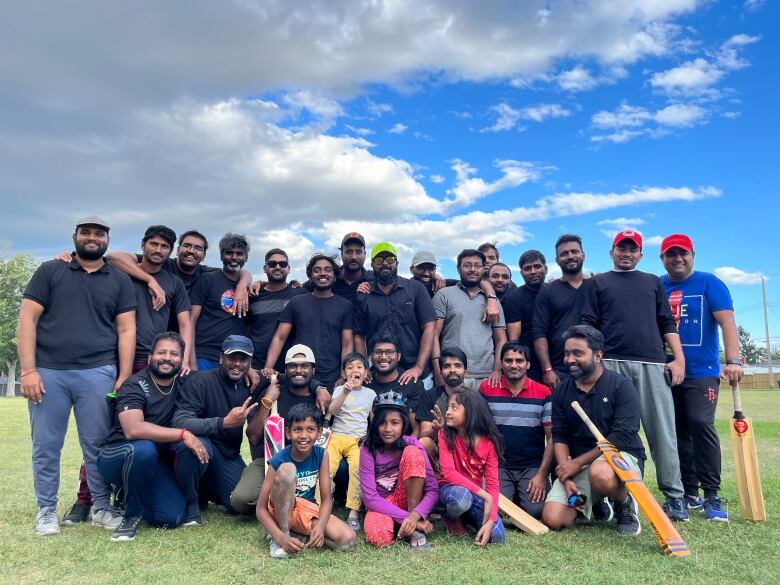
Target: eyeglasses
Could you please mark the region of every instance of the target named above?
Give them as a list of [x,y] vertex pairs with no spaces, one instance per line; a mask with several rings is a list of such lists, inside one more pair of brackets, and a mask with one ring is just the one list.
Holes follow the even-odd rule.
[[277,266],[283,268],[283,269],[288,267],[289,263],[286,261],[278,261],[268,260],[270,261],[266,261],[266,266],[270,268],[276,268]]
[[382,356],[391,357],[395,355],[397,353],[396,350],[391,349],[387,350],[375,349],[372,353],[377,356]]
[[192,243],[184,243],[180,245],[180,248],[184,250],[192,250],[196,252],[201,252],[199,253],[205,252],[205,248],[203,246],[191,244]]
[[390,255],[384,256],[377,256],[373,258],[372,262],[378,265],[382,265],[384,264],[389,265],[394,264],[397,260],[396,256]]
[[483,268],[483,264],[479,263],[476,263],[472,264],[462,264],[459,266],[465,270],[473,270],[471,269],[479,270]]

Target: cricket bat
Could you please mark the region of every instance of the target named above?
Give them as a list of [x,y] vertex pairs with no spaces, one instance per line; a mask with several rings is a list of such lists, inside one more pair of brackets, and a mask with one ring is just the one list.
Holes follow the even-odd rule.
[[734,408],[730,431],[733,456],[740,506],[740,513],[744,519],[755,522],[760,522],[766,520],[766,512],[758,466],[754,434],[751,420],[745,416],[742,408],[739,384],[733,384],[732,389]]
[[316,440],[315,446],[319,446],[325,449],[327,449],[332,432],[333,416],[330,416],[328,421],[324,425],[320,437]]
[[[278,413],[277,402],[274,400],[270,415],[266,418],[264,430],[265,456],[265,471],[267,472],[269,462],[271,458],[284,448],[284,419]],[[275,374],[271,378],[271,384],[277,383],[277,378]]]
[[590,419],[577,401],[572,401],[571,406],[587,426],[596,439],[598,447],[602,452],[606,461],[626,487],[645,517],[652,527],[664,553],[673,556],[688,556],[690,551],[671,521],[651,493],[638,474],[631,469],[617,448],[608,441]]
[[524,511],[503,495],[499,494],[499,499],[498,506],[500,511],[512,525],[529,534],[534,535],[542,535],[549,532],[549,528],[545,525]]

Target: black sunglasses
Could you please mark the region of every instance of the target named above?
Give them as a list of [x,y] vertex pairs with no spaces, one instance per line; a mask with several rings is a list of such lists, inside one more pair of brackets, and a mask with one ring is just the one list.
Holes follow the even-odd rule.
[[276,268],[277,266],[283,268],[283,269],[288,267],[289,263],[286,261],[278,261],[268,260],[270,261],[266,261],[266,266],[270,268]]

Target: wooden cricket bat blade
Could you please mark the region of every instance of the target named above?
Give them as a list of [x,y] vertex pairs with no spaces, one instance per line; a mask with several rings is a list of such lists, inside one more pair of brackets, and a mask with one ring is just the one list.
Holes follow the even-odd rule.
[[549,532],[549,528],[545,525],[531,516],[510,500],[504,496],[500,494],[498,504],[499,510],[507,519],[512,525],[529,534],[534,535],[543,535]]
[[752,421],[744,415],[738,385],[732,385],[732,392],[734,403],[734,414],[731,420],[730,432],[737,488],[740,504],[740,513],[744,519],[755,522],[765,521],[767,517],[758,464],[755,440]]

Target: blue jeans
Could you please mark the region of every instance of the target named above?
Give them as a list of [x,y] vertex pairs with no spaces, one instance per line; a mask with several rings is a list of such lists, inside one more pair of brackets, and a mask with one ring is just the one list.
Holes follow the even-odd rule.
[[[459,518],[465,527],[477,530],[482,526],[484,515],[484,500],[472,494],[467,488],[450,484],[444,484],[440,489],[440,501],[445,507],[446,516],[456,519]],[[502,544],[505,540],[505,530],[500,516],[495,523],[491,533],[490,542]]]
[[204,358],[197,358],[196,362],[199,371],[203,371],[213,369],[219,368],[219,360],[211,360]]
[[174,443],[173,448],[175,459],[174,465],[176,481],[185,499],[188,506],[200,501],[212,501],[225,507],[230,514],[237,514],[230,503],[230,496],[238,483],[246,466],[240,455],[232,459],[225,457],[213,444],[208,437],[197,436],[208,453],[208,463],[200,463],[197,458],[188,447],[181,442]]
[[46,391],[40,404],[28,403],[32,445],[32,462],[35,493],[38,507],[56,507],[60,480],[61,454],[72,408],[74,412],[79,440],[86,469],[87,481],[96,511],[108,508],[111,490],[97,467],[97,457],[100,449],[110,431],[111,424],[106,394],[111,391],[116,379],[116,365],[106,365],[101,367],[79,370],[58,370],[38,367],[38,372],[42,379]]

